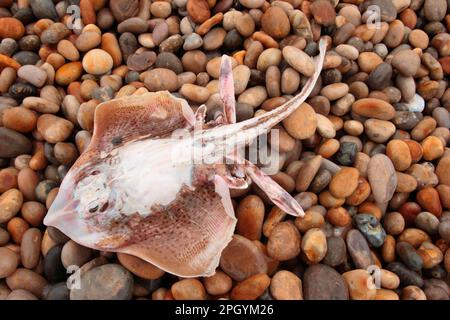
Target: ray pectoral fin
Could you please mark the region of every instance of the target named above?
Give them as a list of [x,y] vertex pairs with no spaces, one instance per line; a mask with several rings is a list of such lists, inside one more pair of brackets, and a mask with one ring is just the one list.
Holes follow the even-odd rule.
[[299,204],[291,195],[268,176],[259,169],[259,168],[249,161],[246,160],[245,165],[245,171],[251,178],[267,195],[273,202],[276,205],[285,212],[294,216],[304,216],[304,212]]

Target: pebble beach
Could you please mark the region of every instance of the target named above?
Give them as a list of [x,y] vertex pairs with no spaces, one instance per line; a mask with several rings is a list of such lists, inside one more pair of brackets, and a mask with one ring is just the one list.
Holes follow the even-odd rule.
[[[0,300],[421,300],[450,300],[450,2],[446,0],[58,0],[0,0]],[[95,107],[112,99],[166,90],[187,101],[193,110],[206,104],[206,120],[214,120],[223,108],[219,83],[222,55],[231,56],[237,122],[248,120],[283,105],[299,92],[315,71],[314,57],[319,53],[318,42],[325,39],[327,46],[322,72],[311,94],[297,110],[275,127],[279,130],[277,169],[270,177],[294,197],[306,213],[304,217],[292,217],[275,205],[256,184],[230,192],[237,221],[234,235],[222,253],[216,273],[211,277],[183,278],[171,274],[133,255],[94,250],[79,244],[54,227],[47,227],[43,222],[69,169],[87,148],[93,135]]]

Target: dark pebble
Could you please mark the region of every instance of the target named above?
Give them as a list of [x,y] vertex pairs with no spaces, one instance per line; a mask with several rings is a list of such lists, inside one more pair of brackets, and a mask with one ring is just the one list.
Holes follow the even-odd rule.
[[144,51],[146,52],[139,53],[135,53],[127,57],[127,66],[130,70],[137,71],[143,71],[147,69],[153,65],[155,63],[156,59],[156,53],[152,51]]
[[41,43],[40,38],[36,35],[28,35],[26,36],[25,36],[19,40],[19,46],[20,50],[31,51],[35,51],[39,50]]
[[124,60],[126,61],[130,55],[134,53],[138,48],[139,47],[138,42],[134,34],[133,34],[129,32],[124,32],[126,33],[121,34],[119,38],[119,44]]
[[253,107],[245,103],[236,103],[236,117],[238,122],[246,120],[252,118],[254,114],[254,110]]
[[367,82],[369,86],[372,90],[381,90],[388,86],[390,82],[392,75],[392,68],[390,64],[386,63],[382,63],[376,67],[370,74],[368,78]]
[[316,175],[311,183],[310,187],[309,187],[311,192],[318,194],[327,187],[329,183],[331,180],[332,176],[331,172],[325,169],[320,169]]
[[34,16],[31,8],[20,8],[15,12],[13,17],[19,20],[25,25],[33,22],[34,18]]
[[44,258],[44,272],[47,280],[53,283],[59,282],[65,280],[67,276],[66,270],[63,265],[61,260],[61,256],[62,246],[57,245],[53,247],[49,250]]
[[436,279],[428,279],[424,281],[424,285],[423,290],[428,300],[449,300],[449,287],[447,283],[445,281]]
[[336,69],[328,69],[326,70],[325,70],[321,73],[322,83],[323,86],[330,84],[341,82],[342,78],[342,75],[340,71]]
[[11,97],[19,101],[21,101],[25,98],[31,96],[36,96],[38,95],[36,87],[30,84],[20,83],[15,83],[9,88],[8,92]]
[[231,8],[233,4],[233,0],[221,0],[219,1],[218,1],[213,10],[213,14],[219,13],[220,12],[224,13],[228,11]]
[[361,232],[355,229],[352,229],[347,233],[346,238],[346,242],[348,251],[356,268],[366,269],[374,263],[371,256],[371,252],[368,245],[367,241]]
[[345,241],[339,237],[334,236],[327,238],[327,252],[323,260],[323,263],[331,267],[335,267],[341,264],[345,261],[347,252]]
[[14,54],[12,58],[16,60],[19,64],[23,65],[32,64],[30,65],[35,65],[40,59],[39,55],[34,52],[28,51],[21,51]]
[[305,300],[348,300],[349,298],[348,290],[344,280],[338,272],[329,266],[322,264],[317,264],[308,267],[304,273],[303,282],[303,294]]
[[156,59],[155,66],[157,68],[164,68],[169,69],[173,71],[177,74],[179,74],[183,72],[183,66],[179,58],[174,54],[170,52],[163,52],[158,55]]
[[398,129],[402,130],[409,131],[415,127],[423,118],[423,117],[422,113],[417,112],[401,111],[397,111],[395,116],[393,120],[392,121],[396,126]]
[[44,180],[40,182],[39,183],[36,187],[35,192],[37,198],[40,202],[45,203],[46,200],[49,192],[54,188],[58,186],[57,183],[51,180]]
[[18,50],[18,46],[17,41],[11,38],[6,38],[2,40],[0,44],[0,54],[3,54],[7,56],[11,56]]
[[114,96],[114,91],[110,86],[106,86],[104,87],[100,87],[95,89],[92,94],[94,99],[100,100],[102,102],[108,101],[112,99]]
[[129,70],[131,71],[128,71],[125,77],[125,81],[127,84],[131,83],[135,81],[139,81],[139,72]]
[[403,263],[399,262],[392,262],[388,264],[387,269],[390,271],[395,273],[400,279],[402,287],[403,286],[416,285],[414,286],[422,287],[424,283],[422,277],[417,273],[413,271],[408,269]]
[[419,254],[416,251],[412,245],[407,242],[398,242],[396,245],[396,251],[398,255],[400,258],[408,268],[415,271],[419,271],[422,269],[423,265],[423,260]]
[[386,237],[386,233],[380,223],[376,218],[376,217],[370,214],[361,213],[354,216],[354,220],[358,228],[361,232],[366,238],[369,243],[373,246],[377,248],[382,246],[384,242]]
[[58,244],[63,244],[70,240],[71,239],[64,234],[58,229],[54,227],[50,226],[48,226],[47,229],[48,234],[52,240],[56,242]]
[[66,282],[62,282],[54,285],[50,285],[44,289],[44,300],[69,300],[69,290]]
[[224,40],[222,47],[225,51],[234,51],[241,47],[243,42],[243,38],[242,37],[236,29],[232,29],[234,30],[229,31],[225,37]]
[[0,127],[0,158],[12,158],[22,154],[30,154],[32,149],[32,145],[28,138],[20,133],[10,129],[4,127]]
[[58,17],[55,6],[52,0],[31,0],[30,3],[32,11],[34,15],[37,19],[43,19],[47,18],[52,20],[56,20],[59,18]]
[[352,142],[344,142],[340,144],[340,147],[338,151],[335,156],[336,161],[338,161],[340,165],[348,166],[352,166],[355,160],[356,155],[358,151],[358,148],[356,144]]
[[57,159],[55,158],[54,153],[54,145],[51,144],[46,142],[44,145],[44,153],[45,157],[51,164],[58,165],[59,163]]

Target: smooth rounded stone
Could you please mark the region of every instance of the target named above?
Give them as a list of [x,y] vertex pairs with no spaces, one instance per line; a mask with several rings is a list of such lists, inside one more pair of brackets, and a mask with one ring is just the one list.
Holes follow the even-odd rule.
[[128,32],[121,34],[119,38],[119,43],[120,49],[124,58],[126,59],[138,49],[138,41],[135,36],[135,35],[129,32]]
[[303,294],[305,300],[349,300],[349,292],[346,284],[342,276],[334,269],[324,264],[316,264],[308,267],[305,272],[303,278]]
[[58,185],[55,181],[51,180],[41,180],[37,185],[35,189],[35,192],[37,200],[43,203],[45,203],[49,194],[51,190],[57,187]]
[[236,281],[242,281],[252,275],[267,272],[267,265],[266,258],[261,250],[250,240],[242,236],[235,234],[230,242],[222,252],[220,262],[220,266],[222,270]]
[[17,73],[18,76],[23,79],[35,86],[38,87],[42,87],[45,83],[47,79],[47,73],[42,69],[36,66],[32,65],[25,65],[20,68]]
[[356,229],[352,229],[347,233],[346,238],[346,242],[348,251],[356,268],[366,269],[373,264],[371,253],[368,243],[362,233]]
[[216,270],[215,274],[209,277],[204,277],[203,279],[203,283],[208,294],[213,295],[219,295],[226,294],[232,287],[232,279],[228,275],[223,272],[219,270]]
[[383,120],[375,119],[368,119],[364,124],[365,133],[373,142],[382,143],[386,142],[395,132],[395,127],[392,122]]
[[59,18],[58,17],[55,6],[52,0],[30,0],[30,5],[34,16],[38,19],[50,19],[55,21]]
[[441,21],[444,17],[447,10],[447,2],[444,0],[425,0],[424,3],[423,8],[425,17],[430,21]]
[[440,248],[436,246],[433,243],[426,241],[424,241],[417,250],[417,254],[421,257],[421,261],[423,262],[423,268],[428,269],[430,269],[439,266],[439,264],[443,261],[444,257],[444,256]]
[[144,78],[144,83],[147,88],[150,92],[155,92],[160,91],[167,90],[171,92],[176,91],[179,87],[178,83],[178,79],[176,73],[169,69],[161,68],[156,68],[149,71],[146,74]]
[[111,56],[105,51],[101,49],[93,49],[88,51],[83,58],[82,63],[84,70],[88,73],[95,75],[99,75],[104,74],[111,70],[113,66],[113,60]]
[[397,111],[396,110],[394,119],[392,121],[398,129],[408,131],[412,129],[423,119],[423,115],[422,114],[418,112],[401,111]]
[[280,63],[282,59],[281,52],[282,51],[277,48],[268,48],[262,52],[258,58],[257,63],[257,69],[264,72],[271,66],[278,66]]
[[439,194],[437,190],[431,187],[426,187],[418,192],[416,195],[416,199],[420,206],[424,208],[427,212],[428,211],[438,217],[440,217],[442,213],[442,208],[441,201],[439,197]]
[[395,82],[398,88],[401,92],[402,97],[404,101],[409,102],[413,99],[416,91],[416,87],[413,76],[404,76],[400,74],[399,73],[396,77]]
[[249,105],[255,108],[261,105],[267,98],[267,91],[265,87],[263,86],[256,86],[245,90],[245,91],[241,93],[237,100],[238,103],[244,103]]
[[380,223],[374,215],[365,213],[361,213],[354,216],[354,220],[357,227],[366,238],[372,246],[377,248],[382,246],[384,242],[386,237],[386,233]]
[[386,63],[381,63],[370,73],[368,79],[367,78],[367,83],[371,89],[376,90],[381,90],[385,88],[389,85],[390,80],[392,77],[392,68],[390,64]]
[[315,70],[314,62],[312,58],[299,48],[292,46],[285,46],[282,51],[283,56],[286,62],[297,71],[303,75],[307,77],[311,77]]
[[17,290],[12,290],[6,298],[5,300],[14,300],[18,301],[23,300],[21,301],[34,300],[39,300],[36,296],[29,292],[29,291],[21,289],[15,289]]
[[438,231],[440,236],[444,239],[448,241],[450,241],[450,220],[445,220],[447,221],[442,221],[439,225]]
[[80,267],[85,263],[90,260],[93,254],[92,249],[82,246],[71,240],[63,246],[61,254],[61,260],[63,265],[66,269],[73,265]]
[[368,178],[374,198],[379,203],[387,203],[392,197],[394,193],[397,186],[397,177],[395,173],[395,169],[390,159],[386,155],[382,154],[375,154],[370,160],[368,166]]
[[387,265],[387,270],[388,270],[396,274],[400,279],[401,286],[407,286],[414,285],[412,286],[422,287],[423,285],[423,280],[419,274],[413,271],[408,269],[403,263],[399,262],[392,262]]
[[263,295],[265,291],[269,287],[271,279],[265,274],[258,274],[252,276],[237,284],[232,290],[229,297],[233,300],[254,300]]
[[[438,163],[436,167],[436,174],[439,180],[439,183],[443,184],[448,185],[450,186],[450,174],[449,176],[450,168],[450,157],[443,157]],[[1,137],[1,132],[0,135]]]
[[165,68],[169,69],[173,71],[177,74],[179,74],[183,72],[183,66],[180,60],[177,56],[172,53],[168,52],[163,52],[158,55],[155,62],[155,67],[158,68]]
[[420,66],[420,58],[414,51],[407,49],[401,50],[394,54],[393,59],[392,57],[391,65],[400,72],[403,76],[407,77],[415,75],[418,70]]
[[205,103],[208,99],[210,95],[210,93],[208,89],[207,88],[192,84],[186,83],[188,84],[183,84],[181,88],[180,89],[180,93],[186,98],[194,102],[199,103]]
[[4,223],[7,222],[17,214],[22,206],[23,202],[23,197],[22,193],[18,190],[13,188],[6,191],[0,195],[0,223]]
[[148,28],[148,25],[146,21],[138,17],[132,17],[125,20],[118,24],[117,29],[118,33],[130,32],[138,34],[146,32]]
[[330,182],[329,188],[332,195],[338,198],[345,198],[351,195],[356,189],[358,185],[359,171],[354,168],[343,168],[334,175]]
[[343,97],[347,94],[348,94],[349,88],[348,84],[337,82],[339,83],[333,83],[326,86],[322,88],[321,93],[324,97],[326,97],[329,101],[333,101]]
[[420,112],[424,111],[425,106],[425,102],[423,98],[419,95],[414,93],[414,95],[411,100],[407,101],[409,102],[405,102],[397,103],[394,108],[398,111]]
[[390,22],[394,20],[396,18],[397,14],[397,10],[395,6],[394,5],[392,0],[372,0],[368,1],[365,1],[361,7],[361,12],[363,12],[370,8],[368,7],[372,5],[377,6],[380,11],[380,17],[382,21]]
[[291,259],[295,257],[300,253],[301,245],[301,238],[300,234],[298,230],[293,224],[286,222],[279,222],[273,229],[269,237],[267,244],[267,252],[270,257],[278,261],[285,261]]
[[327,242],[325,234],[321,229],[317,228],[310,228],[304,235],[301,242],[301,246],[302,254],[307,258],[308,262],[317,263],[321,261],[325,256],[327,252]]
[[[441,107],[437,107],[432,111],[432,115],[435,120],[436,120],[438,127],[441,127],[450,128],[450,113],[446,109]],[[423,109],[420,111],[419,112],[423,111]]]
[[0,157],[5,158],[12,158],[18,156],[22,154],[30,154],[32,149],[31,141],[25,136],[13,130],[4,127],[0,127]]
[[61,282],[47,287],[46,286],[43,299],[46,300],[69,300],[70,296],[70,292],[67,286],[67,282]]
[[15,18],[11,17],[1,17],[0,20],[0,38],[11,38],[15,40],[20,40],[23,36],[25,32],[25,28],[22,22],[19,20]]
[[428,279],[424,281],[424,285],[423,290],[428,300],[443,300],[448,301],[449,299],[449,287],[447,283],[445,281],[437,279]]
[[35,52],[27,51],[20,51],[16,53],[15,53],[12,58],[18,63],[21,65],[35,65],[39,60],[39,54],[38,56]]
[[365,98],[355,101],[352,105],[352,111],[361,116],[371,118],[375,118],[381,120],[391,120],[395,115],[395,110],[393,106],[389,103],[385,101],[379,99],[373,98]]
[[235,94],[240,94],[246,90],[249,81],[251,73],[250,68],[244,65],[239,65],[234,68],[232,72],[233,74],[233,78],[234,88]]
[[242,39],[240,36],[244,37],[248,37],[252,35],[255,30],[255,22],[251,15],[249,14],[242,14],[237,18],[235,28],[236,26],[236,30],[232,30],[227,34],[230,35],[234,35],[235,38],[236,36],[236,43],[241,42],[242,44]]
[[163,276],[165,272],[152,264],[143,260],[139,258],[128,254],[122,253],[117,253],[118,259],[122,266],[123,266],[129,271],[143,279],[152,280],[157,279]]
[[183,279],[173,284],[170,290],[175,300],[206,300],[206,292],[204,287],[202,283],[197,279]]
[[39,117],[37,123],[37,129],[38,131],[46,141],[50,143],[54,143],[61,142],[67,139],[72,132],[74,125],[69,121],[63,118],[58,117],[50,114],[44,114]]
[[70,300],[127,300],[131,299],[133,291],[133,286],[134,282],[131,273],[121,266],[117,264],[106,264],[95,268],[94,268],[82,274],[80,278],[80,289],[74,289],[70,290]]
[[322,262],[327,265],[331,267],[335,267],[344,263],[346,259],[347,251],[345,241],[340,237],[332,236],[327,238],[327,246],[328,250]]
[[224,41],[226,35],[226,31],[222,28],[214,28],[211,30],[204,36],[203,41],[203,48],[207,51],[212,51],[217,49],[221,47]]
[[376,289],[375,285],[374,280],[371,275],[367,270],[360,269],[356,269],[344,273],[342,276],[346,282],[347,286],[348,286],[350,298],[353,300],[371,300],[375,299],[376,293]]
[[287,15],[281,7],[270,6],[264,13],[261,18],[261,27],[263,31],[272,37],[278,39],[286,37],[289,33],[290,29],[290,24],[289,19]]
[[322,156],[315,156],[309,159],[301,166],[297,176],[296,183],[296,191],[302,192],[308,190],[310,185],[320,168],[322,163]]
[[329,170],[322,169],[318,171],[310,185],[309,188],[311,191],[317,194],[319,193],[326,188],[331,180],[332,176],[332,175]]
[[0,247],[0,279],[6,278],[15,272],[19,264],[19,260],[15,252],[5,247]]
[[36,113],[23,107],[12,107],[4,110],[2,119],[4,127],[14,130],[18,132],[25,133],[30,132],[36,127],[37,117]]
[[12,290],[22,289],[28,291],[40,299],[42,297],[44,288],[48,283],[46,279],[34,271],[23,268],[19,268],[12,274],[7,278],[6,277],[6,282],[9,288]]
[[236,216],[238,220],[236,227],[236,232],[241,235],[251,240],[259,240],[261,236],[263,221],[264,223],[264,215],[265,211],[264,202],[258,196],[254,195],[249,195],[240,201],[238,206],[236,210]]
[[23,235],[20,250],[21,262],[24,267],[28,269],[32,269],[38,265],[40,257],[40,251],[42,239],[42,235],[39,229],[35,228],[29,228]]
[[59,282],[64,280],[67,276],[66,270],[62,263],[61,258],[62,246],[58,245],[55,245],[48,251],[44,258],[44,272],[46,279],[53,283]]
[[353,165],[356,155],[358,152],[358,147],[356,143],[350,142],[344,142],[340,144],[339,149],[335,156],[336,160],[342,165],[349,166]]
[[137,72],[143,71],[151,67],[155,62],[157,58],[156,53],[152,51],[143,51],[145,52],[137,53],[128,56],[127,61],[127,66],[130,70],[135,71],[139,71]]
[[112,1],[109,6],[111,12],[114,17],[119,23],[127,19],[137,15],[139,11],[139,0],[115,0],[117,1]]
[[264,0],[239,0],[239,3],[246,7],[247,8],[252,9],[256,9],[262,7],[263,3],[264,5]]
[[203,40],[201,36],[196,33],[192,33],[188,35],[187,35],[184,41],[183,45],[183,49],[186,51],[194,50],[199,48],[202,47],[203,43]]
[[302,103],[299,108],[295,111],[283,121],[283,125],[290,135],[295,138],[301,140],[306,139],[310,137],[315,133],[317,126],[317,119],[316,114],[314,110],[310,105],[306,103]]
[[291,272],[286,270],[281,270],[273,275],[270,285],[270,292],[273,297],[277,300],[303,300],[302,285],[301,279]]

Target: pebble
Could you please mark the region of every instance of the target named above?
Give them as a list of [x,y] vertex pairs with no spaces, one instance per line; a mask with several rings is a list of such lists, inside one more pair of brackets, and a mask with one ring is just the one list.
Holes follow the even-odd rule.
[[283,48],[282,53],[285,60],[290,66],[303,75],[309,77],[313,75],[315,68],[313,59],[300,49],[293,46],[287,46]]
[[423,280],[418,273],[408,269],[403,263],[399,262],[392,262],[388,264],[387,269],[392,272],[396,274],[400,279],[401,285],[406,287],[411,285],[419,287],[423,287]]
[[345,242],[341,237],[332,236],[327,238],[327,252],[322,262],[327,265],[331,267],[335,267],[344,263],[346,259],[347,251]]
[[31,132],[36,126],[37,121],[37,117],[36,113],[23,107],[13,107],[5,110],[3,113],[2,122],[3,120],[3,126],[18,132],[25,133]]
[[264,255],[258,247],[253,242],[242,236],[238,235],[234,235],[233,238],[222,253],[220,261],[220,267],[225,273],[237,281],[241,281],[253,275],[267,272],[267,264]]
[[211,14],[208,3],[206,0],[188,0],[186,8],[189,15],[193,22],[200,24],[204,22],[208,19],[210,18]]
[[203,285],[199,280],[195,279],[183,279],[173,284],[170,290],[175,300],[206,300],[206,293],[205,289]]
[[438,0],[434,1],[430,0],[425,0],[423,5],[424,13],[425,17],[430,21],[439,21],[443,19],[445,15],[445,13],[447,9],[447,2],[444,0]]
[[208,99],[210,95],[210,93],[208,89],[207,88],[192,84],[186,83],[188,84],[183,84],[181,87],[180,92],[183,96],[192,101],[198,103],[205,103]]
[[356,189],[358,185],[359,172],[357,169],[348,167],[349,168],[344,168],[337,172],[332,178],[329,185],[329,188],[332,195],[338,198],[345,198],[351,195]]
[[320,168],[322,161],[322,156],[315,156],[307,161],[301,166],[297,176],[296,183],[296,190],[301,192],[302,191],[306,191],[309,187]]
[[66,283],[62,282],[48,287],[47,286],[44,295],[44,299],[47,300],[69,300],[70,293]]
[[290,24],[289,19],[283,9],[278,7],[272,6],[267,9],[264,13],[261,18],[261,24],[262,30],[272,37],[275,38],[282,38],[286,37],[289,33],[290,29]]
[[49,114],[40,115],[37,122],[37,129],[38,131],[46,141],[50,143],[54,143],[61,142],[67,139],[72,132],[74,125],[69,121],[63,118],[59,117]]
[[217,270],[214,275],[213,275],[209,277],[204,277],[203,279],[203,283],[206,290],[208,294],[215,295],[222,295],[227,293],[232,287],[232,279],[228,275],[223,272],[219,270]]
[[22,154],[30,154],[32,147],[31,143],[28,138],[20,133],[10,129],[4,127],[0,127],[0,158],[12,158],[18,156]]
[[410,167],[412,160],[410,150],[407,144],[403,141],[398,139],[390,140],[387,146],[386,151],[386,155],[390,158],[393,164],[395,169],[399,171],[404,171]]
[[269,287],[271,280],[265,273],[262,273],[251,276],[243,281],[237,284],[232,290],[230,296],[232,300],[255,300],[263,294],[265,290]]
[[375,199],[378,203],[385,203],[389,201],[392,197],[395,191],[397,184],[397,178],[395,174],[395,169],[390,159],[385,155],[381,154],[377,154],[372,157],[369,162],[368,167],[368,178],[373,195]]
[[281,270],[273,275],[270,285],[270,292],[273,297],[277,300],[303,300],[302,285],[301,279],[291,272],[286,270]]
[[406,50],[401,50],[396,53],[393,57],[391,62],[392,66],[399,71],[402,75],[406,77],[410,76],[414,76],[418,70],[420,66],[420,58],[415,52],[411,50],[405,49]]
[[367,83],[371,89],[376,90],[381,90],[385,88],[389,85],[389,82],[392,77],[392,67],[390,64],[386,63],[383,62],[377,66],[371,71],[367,80]]
[[313,2],[310,7],[312,13],[314,17],[314,20],[319,24],[325,26],[329,26],[334,24],[335,22],[336,14],[334,8],[330,2],[326,0],[319,0]]
[[167,90],[171,92],[178,90],[178,79],[176,73],[169,69],[161,68],[156,68],[151,70],[145,75],[144,80],[145,85],[150,92],[153,92]]
[[395,110],[393,106],[389,103],[385,101],[379,99],[371,98],[365,98],[356,101],[352,105],[352,111],[361,116],[372,118],[375,118],[381,120],[391,120],[395,115]]
[[153,280],[161,278],[165,272],[160,269],[152,264],[141,259],[137,257],[124,253],[117,253],[117,257],[122,266],[132,273],[144,279]]
[[112,2],[109,7],[113,16],[119,23],[131,17],[136,16],[139,10],[139,1],[137,0],[130,0],[132,1],[124,0],[118,0]]
[[80,267],[85,263],[89,261],[92,256],[92,249],[82,246],[71,240],[66,242],[62,249],[61,256],[61,260],[63,265],[66,269],[73,265]]
[[316,264],[308,267],[305,272],[303,278],[303,293],[305,300],[349,300],[349,292],[343,277],[334,269],[324,264]]
[[19,190],[15,189],[11,189],[7,191],[0,195],[0,223],[6,223],[18,213],[23,203],[23,195]]
[[1,18],[0,19],[0,38],[11,38],[15,40],[19,40],[23,36],[25,32],[25,28],[22,22],[19,20],[15,18],[9,17],[3,17]]
[[360,269],[356,269],[343,273],[342,277],[343,277],[348,287],[349,291],[350,298],[353,300],[374,300],[376,295],[376,289],[375,284],[373,279],[367,270]]
[[423,260],[419,254],[416,251],[412,245],[406,242],[398,242],[396,246],[396,251],[398,255],[406,266],[410,269],[415,271],[419,271],[422,269],[423,265]]
[[15,272],[19,264],[19,260],[15,252],[5,247],[0,247],[0,279],[6,278],[8,277]]
[[250,195],[241,200],[237,208],[236,212],[236,216],[238,220],[236,227],[237,233],[245,237],[250,240],[259,240],[261,236],[264,219],[265,208],[264,203],[258,196],[254,195]]
[[286,222],[279,222],[273,229],[269,237],[267,245],[267,252],[269,256],[274,259],[279,261],[283,261],[291,259],[295,257],[300,253],[301,243],[301,238],[300,234],[298,230],[293,224]]
[[28,291],[40,299],[42,297],[44,288],[48,283],[46,279],[34,271],[23,268],[19,268],[12,274],[6,278],[6,282],[8,286],[11,290],[15,290],[22,289]]
[[295,111],[283,121],[283,125],[290,135],[295,138],[301,140],[309,138],[315,133],[317,126],[317,119],[316,114],[314,110],[310,105],[306,103],[302,103],[299,108]]
[[53,283],[59,282],[64,280],[67,276],[66,269],[63,265],[61,260],[61,256],[62,248],[60,245],[55,245],[50,249],[44,257],[44,272],[46,279]]
[[82,62],[83,68],[86,72],[95,75],[99,75],[107,73],[113,66],[113,60],[111,56],[105,51],[101,49],[93,49],[88,51],[83,58]]
[[427,241],[424,241],[417,250],[417,254],[421,257],[423,264],[423,268],[430,269],[437,266],[443,261],[444,257],[444,256],[440,249],[432,243]]
[[21,257],[21,263],[24,267],[28,269],[32,269],[36,267],[39,262],[40,256],[40,251],[42,239],[42,235],[39,229],[35,228],[30,228],[23,234],[20,251]]
[[362,233],[356,229],[352,229],[347,233],[346,238],[346,242],[348,251],[356,268],[366,269],[373,264],[371,253],[369,248],[368,243]]
[[81,274],[80,281],[80,289],[75,289],[70,290],[70,300],[127,300],[131,299],[133,291],[133,277],[128,271],[119,265],[115,264],[105,264]]

